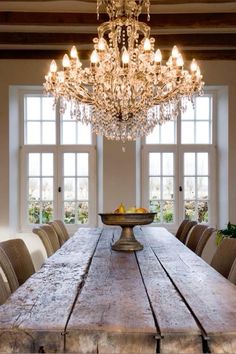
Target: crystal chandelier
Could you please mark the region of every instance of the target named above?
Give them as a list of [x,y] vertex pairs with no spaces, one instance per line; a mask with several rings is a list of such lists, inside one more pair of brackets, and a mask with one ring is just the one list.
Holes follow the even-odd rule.
[[199,67],[193,58],[189,71],[184,68],[184,61],[177,47],[173,47],[171,55],[166,63],[163,63],[160,48],[155,51],[154,46],[155,39],[150,36],[150,27],[145,23],[137,21],[143,6],[146,7],[149,19],[149,0],[97,0],[97,13],[99,17],[99,6],[104,5],[109,17],[109,21],[102,24],[98,27],[98,37],[93,39],[94,49],[91,55],[89,67],[83,69],[75,46],[71,48],[70,56],[65,54],[62,62],[63,70],[58,71],[56,63],[53,59],[44,85],[46,92],[55,97],[56,101],[60,100],[60,104],[62,112],[70,105],[71,117],[90,125],[94,133],[103,135],[109,139],[120,140],[132,140],[150,134],[155,126],[177,117],[179,113],[185,109],[188,100],[192,100],[194,95],[200,95],[204,84]]

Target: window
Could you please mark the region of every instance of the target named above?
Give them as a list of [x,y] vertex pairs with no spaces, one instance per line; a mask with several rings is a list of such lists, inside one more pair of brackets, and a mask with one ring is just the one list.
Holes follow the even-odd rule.
[[[61,116],[59,107],[54,107],[54,99],[43,95],[41,91],[23,92],[21,98],[23,105],[23,117],[24,127],[22,137],[22,189],[21,198],[22,211],[21,216],[22,229],[32,228],[34,224],[46,223],[52,219],[59,218],[69,225],[77,227],[78,225],[91,226],[96,225],[96,212],[95,207],[96,203],[95,142],[90,127],[72,119],[70,115],[70,107]],[[81,106],[81,109],[86,109],[86,106]]]
[[156,126],[153,132],[143,141],[142,158],[142,204],[150,208],[150,210],[156,212],[155,222],[160,225],[164,225],[174,230],[183,218],[187,218],[191,220],[198,220],[198,222],[214,224],[214,207],[213,198],[215,186],[214,179],[215,164],[214,131],[213,126],[214,120],[213,108],[214,94],[209,92],[200,97],[196,97],[193,104],[189,102],[186,110],[176,121],[172,121]]

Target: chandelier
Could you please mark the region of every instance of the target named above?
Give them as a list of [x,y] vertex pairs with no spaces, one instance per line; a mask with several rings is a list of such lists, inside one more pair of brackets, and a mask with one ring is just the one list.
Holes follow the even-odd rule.
[[70,52],[70,56],[65,54],[62,61],[63,69],[59,72],[55,60],[51,62],[49,74],[45,76],[46,81],[44,86],[47,93],[54,96],[56,101],[60,100],[62,114],[69,105],[71,117],[85,124],[91,124],[92,131],[114,140],[134,140],[139,137],[149,135],[157,124],[161,124],[172,119],[176,119],[180,112],[185,110],[188,100],[192,100],[195,95],[201,94],[204,83],[197,62],[193,58],[189,70],[184,69],[183,57],[176,46],[173,47],[172,52],[167,62],[163,64],[161,49],[154,50],[155,39],[150,36],[150,28],[146,23],[137,21],[143,7],[146,7],[149,20],[149,0],[97,0],[97,15],[102,4],[109,16],[109,21],[101,24],[98,28],[98,37],[93,39],[94,47],[90,60],[90,66],[83,69],[75,45]]

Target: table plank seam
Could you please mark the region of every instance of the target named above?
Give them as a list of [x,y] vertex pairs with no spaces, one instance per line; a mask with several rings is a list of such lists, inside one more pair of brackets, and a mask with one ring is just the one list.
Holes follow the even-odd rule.
[[145,291],[147,296],[150,308],[152,312],[153,317],[157,332],[156,336],[155,334],[155,339],[157,339],[157,344],[156,353],[159,353],[160,347],[158,339],[162,338],[161,337],[161,333],[156,316],[155,315],[155,311],[154,311],[152,303],[149,295],[147,289],[143,276],[139,263],[137,257],[137,252],[134,252],[136,261],[137,263],[140,274]]
[[155,256],[163,269],[169,278],[174,287],[178,292],[182,300],[185,304],[188,309],[192,315],[198,326],[202,334],[203,340],[207,341],[209,338],[204,328],[198,319],[195,313],[190,306],[183,295],[181,291],[167,270],[166,270],[161,261],[155,252],[155,248],[153,247],[150,248],[153,250]]
[[65,325],[64,332],[60,333],[64,336],[64,352],[66,348],[66,336],[68,332],[67,331],[67,327],[72,314],[73,310],[78,299],[80,295],[85,284],[86,279],[88,275],[94,255],[97,249],[98,244],[102,234],[102,229],[101,232],[96,243],[96,245],[91,255],[88,263],[84,274],[82,276],[82,280],[79,284],[77,291],[77,293],[71,307],[67,320]]

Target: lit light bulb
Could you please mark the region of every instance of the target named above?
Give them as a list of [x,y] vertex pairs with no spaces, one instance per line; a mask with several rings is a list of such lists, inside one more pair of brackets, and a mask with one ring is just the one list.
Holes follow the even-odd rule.
[[198,67],[197,63],[195,59],[193,59],[191,63],[191,67],[190,67],[192,72],[196,72],[198,68]]
[[96,50],[93,50],[93,51],[90,58],[91,64],[95,64],[94,65],[98,64],[99,60],[99,56]]
[[177,46],[174,46],[172,50],[172,58],[178,58],[179,54],[179,50],[178,50]]
[[149,38],[145,38],[144,43],[144,51],[149,52],[151,49],[151,44]]
[[122,55],[122,61],[124,65],[128,65],[129,61],[129,54],[126,48],[125,48]]
[[78,58],[78,54],[77,50],[75,46],[74,46],[71,48],[70,55],[72,59],[77,59]]
[[177,66],[182,67],[184,64],[183,58],[181,54],[179,52],[178,58],[177,56],[177,61],[176,62]]
[[52,60],[51,64],[50,65],[50,72],[55,73],[57,72],[57,65],[55,60]]
[[98,42],[98,50],[101,51],[105,51],[106,46],[106,42],[104,38],[101,37]]
[[161,49],[157,49],[154,56],[154,60],[156,63],[160,63],[162,60],[162,54],[160,50]]
[[70,60],[67,54],[65,54],[63,58],[63,59],[62,63],[64,68],[66,68],[70,67]]

